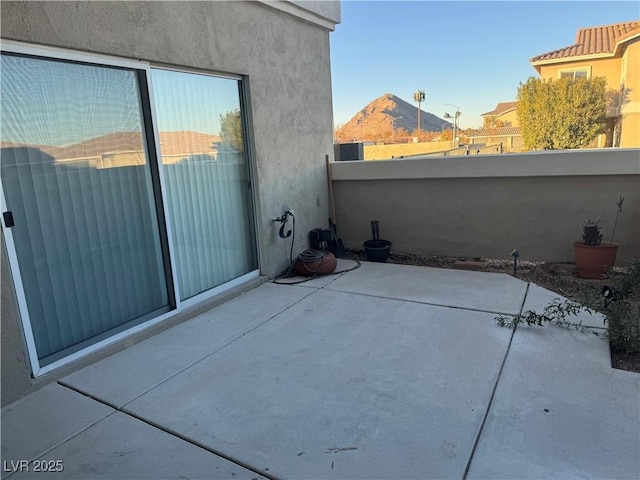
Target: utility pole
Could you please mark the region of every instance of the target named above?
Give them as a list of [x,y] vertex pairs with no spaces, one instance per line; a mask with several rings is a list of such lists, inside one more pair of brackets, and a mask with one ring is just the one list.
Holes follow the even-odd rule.
[[414,101],[418,103],[417,122],[417,129],[418,133],[420,132],[421,122],[420,123],[421,108],[421,104],[425,99],[425,92],[420,90],[419,90],[414,93],[413,97]]

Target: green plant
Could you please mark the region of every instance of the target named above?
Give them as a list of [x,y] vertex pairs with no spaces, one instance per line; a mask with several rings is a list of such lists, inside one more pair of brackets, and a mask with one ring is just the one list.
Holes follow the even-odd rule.
[[[515,328],[523,324],[531,326],[542,326],[549,324],[566,328],[572,328],[585,333],[590,332],[598,336],[608,336],[612,351],[619,353],[640,353],[640,297],[637,292],[640,287],[640,259],[635,259],[622,275],[613,278],[612,286],[605,286],[601,292],[591,288],[583,288],[576,295],[577,301],[556,299],[546,306],[542,312],[531,310],[512,316],[500,315],[494,318],[499,326]],[[571,317],[575,317],[581,311],[590,314],[599,313],[603,315],[607,330],[603,332],[583,325],[581,321],[572,321]]]
[[599,216],[594,219],[585,219],[583,226],[583,243],[590,246],[596,246],[600,245],[603,236],[601,232],[601,228],[599,222],[600,217]]
[[[583,223],[583,243],[590,246],[596,246],[600,245],[603,237],[600,224],[600,216],[593,219],[586,219]],[[611,243],[613,243],[616,228],[619,215],[622,211],[622,207],[624,200],[624,196],[620,195],[618,202],[616,202],[617,210],[611,238]]]
[[[588,327],[583,326],[581,321],[576,323],[566,319],[570,316],[575,316],[582,311],[592,315],[595,311],[578,303],[568,300],[554,299],[541,313],[531,310],[513,316],[499,315],[495,319],[499,326],[514,328],[523,323],[530,326],[544,326],[546,323],[568,329],[572,328],[580,331],[584,333],[588,331]],[[599,334],[594,331],[593,334]]]
[[[612,350],[617,353],[640,353],[640,296],[638,291],[640,287],[640,258],[633,261],[626,273],[616,283],[615,287],[607,287],[609,295],[606,295],[604,301],[606,320],[608,327],[608,334]],[[607,293],[604,288],[602,293]]]
[[606,117],[607,93],[606,79],[602,77],[546,79],[530,77],[525,84],[520,83],[517,94],[517,104],[516,111],[525,147],[529,150],[550,150],[573,149],[588,146],[603,130]]

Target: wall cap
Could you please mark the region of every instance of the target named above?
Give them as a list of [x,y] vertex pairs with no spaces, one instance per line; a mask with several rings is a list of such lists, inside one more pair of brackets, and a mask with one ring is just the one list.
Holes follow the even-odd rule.
[[439,178],[460,178],[570,176],[635,175],[640,175],[640,148],[627,149],[603,149],[533,152],[518,154],[486,155],[382,160],[370,161],[339,161],[331,164],[332,178],[337,181],[348,180],[422,179]]

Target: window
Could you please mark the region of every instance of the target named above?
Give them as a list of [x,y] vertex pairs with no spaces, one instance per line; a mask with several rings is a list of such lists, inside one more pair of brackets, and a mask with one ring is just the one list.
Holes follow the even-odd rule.
[[590,74],[589,69],[584,68],[586,69],[564,70],[560,71],[560,78],[570,78],[574,79],[579,78],[589,78]]
[[[11,212],[14,225],[4,231],[16,275],[22,281],[16,286],[34,374],[74,353],[106,341],[132,327],[180,308],[180,302],[250,273],[257,268],[249,186],[249,164],[245,146],[241,80],[156,69],[97,64],[58,58],[46,58],[2,51],[0,89],[2,99],[0,144],[3,211]],[[151,76],[155,87],[153,98],[148,95]]]

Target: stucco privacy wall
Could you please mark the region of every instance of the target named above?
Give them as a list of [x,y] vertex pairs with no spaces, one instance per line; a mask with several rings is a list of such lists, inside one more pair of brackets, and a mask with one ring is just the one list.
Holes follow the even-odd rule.
[[374,162],[339,162],[332,165],[338,232],[348,248],[361,249],[362,242],[371,238],[370,220],[380,221],[380,237],[393,243],[392,251],[433,255],[509,259],[513,248],[520,250],[521,260],[573,262],[572,241],[581,239],[582,220],[600,215],[606,241],[610,238],[617,208],[615,204],[621,194],[625,199],[615,234],[615,241],[622,244],[618,253],[618,265],[628,264],[631,258],[640,258],[640,151],[636,149],[572,151],[468,157],[398,160]]
[[410,155],[415,155],[433,152],[443,152],[451,149],[452,145],[452,141],[427,142],[421,142],[400,144],[378,145],[364,145],[364,160],[376,160],[389,159],[393,156]]
[[[255,211],[261,274],[273,277],[285,269],[288,264],[290,241],[278,238],[278,225],[271,221],[288,207],[295,209],[297,233],[294,253],[308,247],[305,232],[317,227],[326,227],[328,215],[325,155],[333,152],[332,126],[333,122],[329,48],[329,33],[341,16],[339,2],[252,2],[230,1],[147,2],[21,2],[1,1],[1,39],[141,60],[155,64],[246,76],[250,92],[249,119],[254,145],[254,185]],[[9,371],[21,365],[5,364],[5,358],[21,358],[25,344],[20,336],[13,291],[4,256],[2,262],[2,340],[3,354],[2,403],[18,394],[5,379],[5,365],[15,381],[29,382],[27,370]]]

